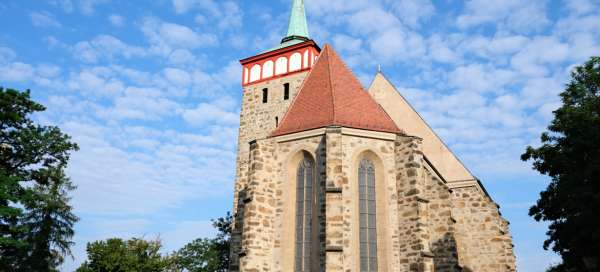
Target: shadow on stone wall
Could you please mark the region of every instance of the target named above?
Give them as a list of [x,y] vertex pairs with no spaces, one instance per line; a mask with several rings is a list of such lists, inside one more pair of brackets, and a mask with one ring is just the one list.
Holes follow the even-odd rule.
[[326,141],[324,136],[316,149],[316,169],[318,180],[316,181],[317,185],[317,205],[319,206],[318,224],[318,241],[319,247],[317,260],[319,260],[319,271],[325,271],[326,255],[326,215],[326,177]]
[[244,205],[247,200],[247,188],[243,188],[245,189],[240,190],[238,194],[236,214],[234,216],[234,229],[231,235],[231,243],[230,262],[229,271],[239,271],[240,263],[240,255],[243,254],[242,249],[242,242],[244,215]]
[[456,244],[456,240],[451,232],[447,232],[443,237],[443,238],[435,242],[431,246],[431,250],[434,255],[434,267],[436,272],[468,272],[472,270],[466,268],[461,268],[459,264],[457,248]]

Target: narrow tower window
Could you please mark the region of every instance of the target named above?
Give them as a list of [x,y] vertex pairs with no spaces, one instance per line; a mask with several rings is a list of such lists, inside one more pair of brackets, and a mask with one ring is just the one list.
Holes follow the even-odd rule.
[[266,88],[265,87],[262,91],[262,103],[267,103],[268,101],[268,89]]
[[295,271],[300,272],[306,272],[311,270],[311,255],[313,212],[314,197],[313,184],[314,171],[312,161],[305,157],[304,160],[300,162],[297,172],[296,216],[296,243],[295,266]]
[[289,99],[290,85],[289,83],[285,83],[284,86],[284,100],[288,100]]
[[367,159],[363,159],[360,164],[358,171],[359,181],[359,210],[360,216],[359,220],[360,232],[360,271],[367,272],[372,272],[377,271],[377,242],[376,219],[375,184],[375,169],[372,161]]
[[275,117],[276,128],[277,126],[278,128],[278,124],[279,120],[278,117]]

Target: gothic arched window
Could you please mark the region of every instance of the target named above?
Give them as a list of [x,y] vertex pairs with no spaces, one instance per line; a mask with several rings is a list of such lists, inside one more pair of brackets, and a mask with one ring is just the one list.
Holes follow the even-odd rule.
[[377,271],[377,240],[376,219],[375,170],[373,162],[367,159],[363,159],[360,163],[358,171],[359,189],[359,212],[360,216],[359,220],[360,232],[360,272],[372,272]]
[[314,169],[312,161],[305,157],[300,163],[297,170],[297,183],[296,206],[296,248],[295,271],[300,272],[305,272],[310,271],[311,265],[311,248],[313,232],[312,226],[313,216],[313,206],[315,202],[315,197],[313,185],[314,175]]

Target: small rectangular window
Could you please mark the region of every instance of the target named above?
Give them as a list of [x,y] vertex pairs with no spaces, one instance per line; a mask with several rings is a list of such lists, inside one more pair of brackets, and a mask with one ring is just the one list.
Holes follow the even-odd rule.
[[267,103],[268,101],[268,89],[266,88],[264,88],[262,92],[262,103]]
[[290,85],[289,83],[285,83],[284,86],[284,100],[288,100],[289,99]]

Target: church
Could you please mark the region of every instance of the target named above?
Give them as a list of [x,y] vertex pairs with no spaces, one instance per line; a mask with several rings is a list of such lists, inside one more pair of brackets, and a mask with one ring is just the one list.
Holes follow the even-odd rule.
[[370,86],[366,90],[330,44],[320,47],[309,35],[303,0],[294,0],[287,34],[278,46],[242,60],[242,103],[237,154],[230,271],[262,272],[273,271],[348,271],[372,272],[377,271],[462,271],[485,272],[516,271],[515,258],[508,222],[500,215],[499,208],[476,177],[468,170],[381,72],[376,74]]

